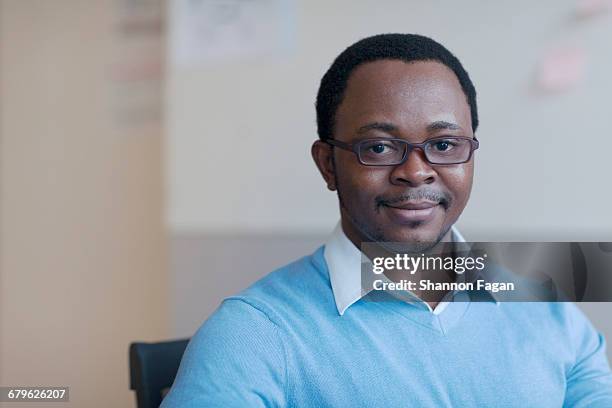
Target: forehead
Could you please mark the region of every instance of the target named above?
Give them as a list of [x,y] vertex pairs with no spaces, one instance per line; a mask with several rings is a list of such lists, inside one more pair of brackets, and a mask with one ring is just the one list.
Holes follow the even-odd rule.
[[396,60],[381,60],[362,64],[353,71],[348,81],[344,96],[336,114],[336,129],[339,137],[342,133],[350,132],[370,122],[388,122],[394,124],[401,130],[412,133],[425,129],[428,124],[437,121],[446,121],[458,124],[464,129],[466,134],[471,132],[471,121],[470,110],[466,97],[454,72],[440,62],[428,61],[407,62]]

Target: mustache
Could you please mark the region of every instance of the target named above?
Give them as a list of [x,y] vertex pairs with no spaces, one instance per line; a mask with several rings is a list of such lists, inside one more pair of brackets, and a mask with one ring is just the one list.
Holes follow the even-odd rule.
[[421,189],[419,190],[412,190],[408,191],[403,194],[395,196],[386,196],[380,195],[375,198],[376,206],[377,209],[384,205],[391,205],[407,201],[413,201],[426,200],[439,203],[441,205],[445,208],[449,207],[452,201],[452,197],[448,193],[431,189]]

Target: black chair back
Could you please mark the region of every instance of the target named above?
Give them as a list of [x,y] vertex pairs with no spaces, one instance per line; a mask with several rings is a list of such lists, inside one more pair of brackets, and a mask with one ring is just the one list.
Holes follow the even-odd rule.
[[145,343],[139,342],[130,344],[129,352],[130,372],[130,388],[136,392],[137,408],[158,408],[163,398],[171,386],[177,373],[181,360],[189,339],[179,340],[155,343]]

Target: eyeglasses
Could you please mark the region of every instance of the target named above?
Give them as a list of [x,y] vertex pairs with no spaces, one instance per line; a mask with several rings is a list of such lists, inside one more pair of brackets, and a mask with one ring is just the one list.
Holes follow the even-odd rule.
[[474,150],[478,149],[479,141],[475,138],[460,136],[446,136],[430,139],[422,143],[410,143],[402,139],[394,138],[385,138],[369,139],[350,144],[333,139],[324,140],[328,144],[346,150],[354,152],[357,156],[361,164],[368,166],[396,166],[404,163],[413,149],[418,148],[422,150],[428,163],[436,165],[449,165],[465,163],[470,160]]

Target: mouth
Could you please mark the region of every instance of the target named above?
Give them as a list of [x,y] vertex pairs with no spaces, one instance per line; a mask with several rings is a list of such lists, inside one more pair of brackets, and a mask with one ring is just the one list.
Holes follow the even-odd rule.
[[430,221],[435,215],[435,214],[440,207],[440,203],[431,201],[405,201],[400,203],[388,204],[383,205],[388,211],[388,213],[393,220],[401,224],[408,223],[420,223]]

